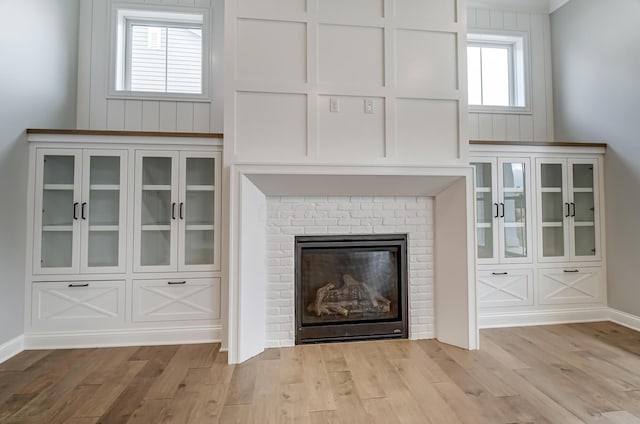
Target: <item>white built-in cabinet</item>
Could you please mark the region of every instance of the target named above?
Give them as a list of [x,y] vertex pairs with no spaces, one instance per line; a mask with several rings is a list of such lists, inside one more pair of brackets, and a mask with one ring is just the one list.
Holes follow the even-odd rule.
[[603,145],[567,143],[556,145],[471,142],[470,161],[475,170],[477,268],[477,289],[481,326],[503,326],[533,323],[557,322],[596,318],[606,304],[606,267],[604,251],[604,212],[602,166],[605,149]]
[[26,341],[34,347],[105,345],[152,343],[219,340],[221,327],[221,279],[220,256],[221,201],[221,140],[206,136],[181,137],[177,134],[153,137],[143,134],[117,135],[105,132],[51,134],[33,129],[30,133],[29,194],[29,240],[26,294]]

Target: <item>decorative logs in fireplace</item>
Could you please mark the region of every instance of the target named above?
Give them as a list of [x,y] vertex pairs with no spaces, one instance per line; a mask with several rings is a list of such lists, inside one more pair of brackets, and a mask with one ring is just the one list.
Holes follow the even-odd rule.
[[310,312],[315,313],[320,317],[323,315],[339,314],[346,317],[350,315],[360,314],[377,315],[390,312],[391,301],[383,296],[372,287],[363,282],[358,281],[348,274],[343,274],[344,285],[337,289],[333,283],[328,283],[317,290],[314,302],[310,303],[306,309]]
[[386,235],[304,236],[296,237],[296,302],[296,344],[325,341],[337,341],[379,338],[406,338],[408,334],[407,313],[407,235],[390,234]]

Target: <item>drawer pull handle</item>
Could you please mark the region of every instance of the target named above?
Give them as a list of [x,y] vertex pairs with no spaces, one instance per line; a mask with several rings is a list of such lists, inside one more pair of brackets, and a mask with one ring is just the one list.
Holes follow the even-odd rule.
[[508,272],[492,272],[492,275],[497,275],[495,276],[502,275],[508,275]]
[[577,269],[573,269],[575,270],[564,270],[565,273],[579,273],[579,270]]
[[176,282],[169,281],[168,284],[171,285],[182,285],[186,284],[186,281],[182,281]]
[[68,287],[72,288],[87,287],[90,285],[87,283],[83,283],[85,284],[69,284]]

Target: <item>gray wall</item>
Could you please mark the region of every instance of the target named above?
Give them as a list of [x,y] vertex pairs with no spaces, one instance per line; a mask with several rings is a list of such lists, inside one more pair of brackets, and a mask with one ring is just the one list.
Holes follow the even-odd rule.
[[23,334],[25,253],[26,245],[25,234],[26,222],[25,218],[27,183],[27,145],[24,134],[25,128],[73,128],[75,124],[76,80],[79,0],[0,0],[0,111],[0,345]]
[[608,282],[609,306],[640,317],[640,44],[640,0],[573,0],[551,15],[551,32],[553,51],[553,62],[555,125],[556,138],[562,140],[598,140],[610,144],[605,158]]

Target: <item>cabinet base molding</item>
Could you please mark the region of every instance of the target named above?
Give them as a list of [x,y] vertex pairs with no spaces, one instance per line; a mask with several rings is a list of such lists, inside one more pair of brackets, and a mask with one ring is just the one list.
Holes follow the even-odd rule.
[[610,321],[626,327],[636,331],[640,332],[640,316],[636,316],[628,313],[611,308],[609,308]]
[[542,310],[505,312],[481,313],[479,319],[479,325],[481,329],[486,328],[495,328],[546,325],[573,323],[605,321],[610,320],[610,309],[604,306],[588,308]]
[[2,363],[25,350],[25,339],[23,335],[21,335],[5,343],[0,345],[0,363]]
[[24,334],[24,349],[55,349],[135,346],[163,345],[176,344],[191,344],[220,342],[222,338],[222,325],[217,325],[208,326],[190,327],[130,329],[124,330],[85,332],[63,332],[29,333]]

